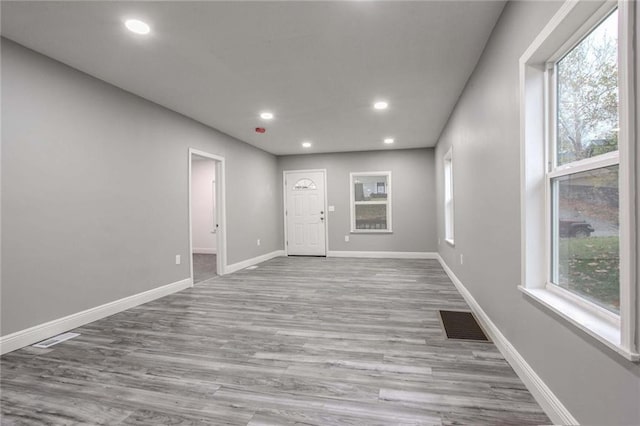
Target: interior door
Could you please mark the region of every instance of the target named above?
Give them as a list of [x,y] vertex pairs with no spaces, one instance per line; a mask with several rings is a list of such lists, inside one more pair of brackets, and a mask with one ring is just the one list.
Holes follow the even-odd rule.
[[286,204],[285,216],[287,227],[287,255],[326,256],[325,229],[326,225],[325,202],[325,178],[324,171],[302,171],[298,172],[285,172]]

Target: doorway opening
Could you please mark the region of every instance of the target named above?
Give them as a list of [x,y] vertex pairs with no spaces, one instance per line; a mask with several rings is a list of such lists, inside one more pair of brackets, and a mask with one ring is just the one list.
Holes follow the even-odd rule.
[[327,256],[327,240],[326,170],[300,170],[283,172],[285,243],[286,255],[311,256]]
[[225,273],[226,259],[226,251],[224,175],[224,158],[194,149],[189,149],[189,213],[190,245],[191,254],[190,263],[192,283],[196,284],[216,277]]

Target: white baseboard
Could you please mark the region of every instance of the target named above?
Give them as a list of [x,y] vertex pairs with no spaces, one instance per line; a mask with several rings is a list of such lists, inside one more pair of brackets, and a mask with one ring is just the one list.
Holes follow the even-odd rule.
[[438,254],[439,262],[480,322],[502,354],[554,424],[571,425],[578,425],[578,422],[520,354],[500,331],[480,306],[472,295]]
[[4,354],[49,338],[64,332],[131,308],[182,290],[193,285],[191,278],[188,278],[111,302],[35,326],[0,337],[0,354]]
[[192,251],[193,254],[217,254],[217,249],[215,248],[193,248]]
[[285,256],[285,250],[277,250],[272,252],[259,256],[239,262],[226,266],[225,270],[225,274],[229,274],[240,270],[263,262],[272,259],[276,257]]
[[327,252],[327,257],[342,257],[365,258],[386,258],[409,259],[438,259],[438,254],[433,252],[406,252],[384,251],[330,251]]

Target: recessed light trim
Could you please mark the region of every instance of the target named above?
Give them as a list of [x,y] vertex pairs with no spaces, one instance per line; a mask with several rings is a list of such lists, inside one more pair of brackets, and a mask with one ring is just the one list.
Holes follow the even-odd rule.
[[312,145],[312,143],[308,141],[304,141],[306,142],[302,142],[302,147],[305,148],[310,148]]
[[384,101],[378,101],[374,103],[373,107],[377,110],[384,110],[388,108],[388,102]]
[[265,111],[260,113],[260,118],[264,119],[265,120],[270,120],[274,118],[274,114],[270,112]]
[[392,144],[396,141],[392,138],[385,138],[384,141],[385,144]]
[[137,34],[144,35],[148,34],[150,31],[150,26],[146,23],[140,20],[136,19],[129,19],[125,21],[126,28],[130,31]]

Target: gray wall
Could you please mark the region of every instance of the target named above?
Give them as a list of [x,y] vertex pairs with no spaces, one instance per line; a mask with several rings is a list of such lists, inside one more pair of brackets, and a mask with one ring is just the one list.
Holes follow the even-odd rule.
[[[502,332],[578,420],[585,424],[640,424],[640,365],[627,361],[516,290],[520,280],[520,207],[519,90],[518,59],[559,7],[560,2],[509,2],[437,145],[436,158],[438,205],[442,205],[442,159],[449,147],[453,144],[455,207],[455,249],[442,242],[439,248],[440,254]],[[438,208],[438,234],[444,238],[443,212]],[[459,262],[459,254],[464,254],[464,265]]]
[[[640,41],[636,40],[635,47],[636,45],[636,81],[635,85],[636,91],[636,117],[635,126],[636,142],[635,146],[636,152],[636,190],[640,193],[640,173],[638,170],[640,163],[640,149],[638,146],[638,140],[640,133],[640,106],[638,100],[638,93],[640,93],[640,54],[637,53],[640,48]],[[638,213],[640,202],[640,196],[636,193],[635,201],[636,221],[636,230],[638,230],[636,237],[636,242],[637,258],[636,263],[636,283],[638,283],[640,259],[640,250],[637,249],[640,236],[640,216]],[[640,342],[640,288],[636,288],[636,305],[637,319],[638,323],[636,329],[636,342]],[[640,7],[636,6],[636,25],[640,25]],[[640,39],[640,33],[637,33],[637,38]],[[638,383],[639,392],[640,394],[640,383]],[[640,411],[640,407],[637,409]]]
[[[349,153],[319,154],[279,157],[278,162],[280,185],[282,185],[282,172],[286,170],[319,169],[327,169],[327,189],[328,205],[335,205],[335,212],[328,212],[329,251],[387,251],[410,252],[433,252],[437,250],[436,235],[434,168],[434,149],[412,149],[410,150],[392,150]],[[393,234],[350,234],[350,212],[349,208],[350,196],[350,172],[383,171],[392,171],[392,206]],[[280,207],[280,221],[283,222],[281,198]],[[350,235],[350,242],[344,242],[344,235]]]
[[[283,248],[282,222],[278,202],[281,187],[275,157],[198,123],[3,39],[2,44],[2,298],[1,331],[3,335],[189,277],[188,190],[188,148],[192,147],[226,157],[228,264]],[[175,254],[182,254],[183,264],[175,265]],[[256,238],[262,239],[261,247],[256,246]]]

